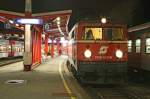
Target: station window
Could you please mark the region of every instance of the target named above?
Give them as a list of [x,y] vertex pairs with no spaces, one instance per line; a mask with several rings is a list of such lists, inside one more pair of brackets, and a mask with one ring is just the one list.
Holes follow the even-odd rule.
[[150,38],[147,38],[146,41],[146,53],[150,53]]
[[136,42],[136,53],[140,53],[141,49],[141,39],[137,39]]
[[132,40],[129,40],[128,43],[128,52],[132,52]]

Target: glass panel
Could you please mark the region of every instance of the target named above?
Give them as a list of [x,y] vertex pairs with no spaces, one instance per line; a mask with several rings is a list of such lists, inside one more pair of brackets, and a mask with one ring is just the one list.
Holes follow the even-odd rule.
[[112,28],[107,28],[103,29],[103,32],[105,36],[105,39],[110,40],[112,40]]
[[88,40],[97,40],[98,38],[98,40],[102,39],[102,28],[85,28],[85,32],[82,38]]
[[128,47],[128,52],[132,52],[132,47]]
[[140,47],[136,47],[136,53],[140,53]]
[[85,30],[85,32],[83,36],[82,35],[82,39],[91,40],[101,40],[102,38],[103,33],[105,35],[105,39],[110,40],[123,40],[123,29],[121,28],[100,28],[86,27]]
[[121,28],[104,28],[103,31],[105,35],[105,38],[109,40],[123,40],[123,29]]
[[128,42],[128,46],[132,46],[132,40],[129,40]]
[[122,40],[123,38],[123,29],[119,28],[113,28],[113,33],[112,38],[113,36],[112,40]]
[[147,38],[146,41],[146,45],[150,45],[150,38]]
[[11,52],[11,46],[9,44],[7,47],[7,52]]
[[16,46],[12,46],[12,52],[16,52]]
[[141,45],[141,41],[142,40],[138,39],[136,41],[136,46],[140,46]]
[[146,53],[150,53],[150,46],[146,46]]

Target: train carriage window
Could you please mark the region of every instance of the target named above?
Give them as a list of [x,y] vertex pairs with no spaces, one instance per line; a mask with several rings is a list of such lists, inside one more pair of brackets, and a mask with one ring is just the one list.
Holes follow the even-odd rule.
[[136,42],[136,53],[140,53],[141,49],[140,51],[141,47],[141,39],[137,39]]
[[132,40],[129,40],[128,43],[128,52],[132,52]]
[[147,38],[146,41],[146,53],[150,53],[150,38]]
[[14,44],[12,47],[12,52],[16,52],[16,46]]
[[7,45],[7,52],[11,52],[11,45]]
[[95,28],[91,27],[93,28],[85,28],[85,32],[82,38],[86,40],[101,40],[102,38],[102,28]]
[[2,45],[0,45],[0,52],[2,52]]

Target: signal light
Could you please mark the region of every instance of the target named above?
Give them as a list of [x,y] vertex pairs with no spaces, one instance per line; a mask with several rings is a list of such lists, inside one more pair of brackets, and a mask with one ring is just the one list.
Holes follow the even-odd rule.
[[102,18],[101,21],[101,22],[105,24],[107,22],[106,18]]

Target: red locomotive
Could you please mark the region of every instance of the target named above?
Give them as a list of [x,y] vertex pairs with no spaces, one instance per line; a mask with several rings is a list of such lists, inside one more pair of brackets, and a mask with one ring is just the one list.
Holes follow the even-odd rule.
[[68,52],[68,56],[67,65],[70,69],[71,66],[71,69],[75,75],[81,82],[86,83],[92,83],[107,84],[111,84],[120,82],[124,82],[125,78],[126,78],[128,54],[127,43],[127,30],[125,25],[117,24],[112,24],[108,23],[104,24],[99,22],[100,21],[79,21],[73,28],[70,32],[69,35]]

